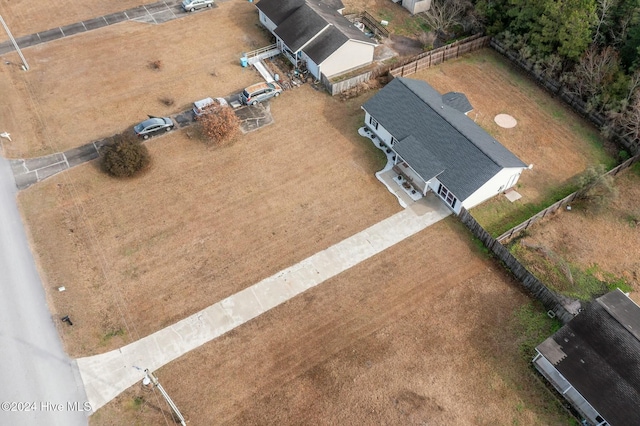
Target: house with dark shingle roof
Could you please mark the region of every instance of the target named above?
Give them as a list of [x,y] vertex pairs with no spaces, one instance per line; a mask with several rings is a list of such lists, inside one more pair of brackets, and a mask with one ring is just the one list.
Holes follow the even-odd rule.
[[305,65],[309,71],[316,79],[320,79],[322,74],[329,78],[372,63],[374,55],[375,42],[358,29],[340,13],[344,7],[340,0],[261,0],[256,4],[260,21],[275,37],[278,48],[295,66]]
[[394,170],[417,191],[425,195],[430,191],[436,193],[457,215],[462,207],[469,209],[494,196],[514,186],[527,165],[465,115],[472,109],[467,97],[460,93],[453,92],[442,95],[425,82],[406,78],[395,78],[362,106],[365,113],[365,125],[379,140],[384,145],[395,154]]
[[640,307],[621,291],[617,289],[593,301],[579,314],[536,348],[537,353],[533,361],[535,367],[576,410],[591,425],[640,425]]

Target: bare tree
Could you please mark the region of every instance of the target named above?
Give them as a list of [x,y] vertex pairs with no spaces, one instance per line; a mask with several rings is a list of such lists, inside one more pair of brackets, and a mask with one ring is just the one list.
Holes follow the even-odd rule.
[[640,147],[640,69],[631,77],[628,87],[628,93],[625,99],[623,99],[618,110],[610,113],[611,123],[603,129],[607,135],[617,134],[619,136],[630,141],[636,147]]
[[598,17],[597,18],[597,24],[595,32],[593,38],[593,42],[597,42],[600,35],[600,29],[602,25],[607,19],[607,15],[614,3],[614,0],[597,0],[596,5]]
[[614,44],[615,45],[621,45],[626,39],[629,30],[632,25],[634,18],[634,14],[628,13],[623,15],[620,19],[618,23],[618,29],[613,29],[615,28],[610,29],[610,37]]
[[594,44],[586,51],[580,60],[576,65],[574,70],[575,80],[573,85],[576,94],[586,99],[601,92],[605,86],[606,82],[611,79],[617,70],[619,61],[616,51],[610,46],[601,50]]
[[455,25],[461,24],[469,9],[474,8],[469,0],[432,0],[429,10],[421,13],[420,15],[431,28],[431,29],[437,33],[446,33]]
[[620,135],[633,141],[637,147],[640,143],[640,97],[636,96],[632,103],[629,106],[620,116],[619,120],[622,130]]

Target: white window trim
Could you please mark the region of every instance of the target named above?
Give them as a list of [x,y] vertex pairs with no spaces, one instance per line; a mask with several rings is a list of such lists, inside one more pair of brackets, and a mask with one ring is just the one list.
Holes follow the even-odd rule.
[[455,208],[456,205],[459,200],[456,198],[454,194],[450,191],[441,183],[439,183],[437,194],[452,208]]

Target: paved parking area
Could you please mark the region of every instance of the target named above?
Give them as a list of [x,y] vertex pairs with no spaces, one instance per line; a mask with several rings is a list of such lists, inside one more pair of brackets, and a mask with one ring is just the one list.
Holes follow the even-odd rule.
[[[110,14],[79,22],[16,38],[16,42],[20,48],[25,48],[76,34],[93,30],[125,21],[133,21],[154,24],[159,24],[189,15],[181,9],[181,0],[165,0],[141,6],[123,11]],[[13,51],[14,47],[9,40],[0,44],[0,55]],[[204,8],[197,12],[209,9],[211,8]],[[218,7],[215,3],[211,7]]]

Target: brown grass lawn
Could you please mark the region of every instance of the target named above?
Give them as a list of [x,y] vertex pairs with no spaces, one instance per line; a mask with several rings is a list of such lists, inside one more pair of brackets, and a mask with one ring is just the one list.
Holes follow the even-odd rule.
[[[534,164],[533,170],[524,170],[516,190],[524,197],[513,205],[504,197],[497,197],[474,209],[472,214],[487,229],[497,228],[507,215],[512,214],[524,204],[537,204],[554,197],[562,188],[572,185],[574,177],[591,165],[602,163],[613,166],[612,157],[605,152],[597,130],[529,80],[497,53],[488,48],[481,52],[422,71],[409,77],[424,80],[442,93],[453,91],[461,92],[467,95],[474,109],[469,116],[527,164]],[[501,113],[511,114],[517,121],[517,127],[510,129],[501,128],[494,121],[494,117]]]
[[[356,134],[361,118],[358,102],[342,103],[306,86],[287,93],[270,103],[275,124],[238,138],[234,146],[208,150],[201,141],[187,137],[193,131],[176,131],[147,143],[153,157],[153,166],[142,178],[120,181],[107,177],[92,163],[70,170],[22,192],[19,199],[43,273],[54,315],[72,315],[75,327],[60,329],[68,351],[75,356],[99,353],[156,331],[307,257],[399,211],[397,202],[372,175],[381,168],[380,158],[367,140]],[[60,284],[67,287],[65,294],[54,291]]]
[[[635,168],[618,175],[614,184],[619,192],[618,198],[601,210],[595,210],[583,204],[572,205],[572,211],[562,211],[529,228],[525,236],[519,243],[518,256],[524,260],[534,272],[543,274],[557,290],[569,293],[582,292],[578,284],[572,285],[565,276],[549,274],[549,265],[555,265],[557,270],[558,258],[575,268],[585,271],[591,268],[598,279],[609,281],[622,278],[633,291],[630,296],[640,304],[640,210],[637,201],[640,197],[640,166],[636,164]],[[543,253],[553,253],[550,257]]]
[[[262,30],[257,27],[257,13],[254,5],[245,1],[222,2],[215,10],[201,12],[160,25],[127,22],[25,49],[31,70],[23,73],[17,66],[0,66],[0,91],[4,100],[0,104],[3,130],[11,133],[14,142],[3,141],[5,156],[16,158],[38,156],[72,148],[121,131],[151,115],[166,115],[186,109],[192,101],[209,96],[227,96],[261,79],[256,70],[241,68],[239,59],[243,52],[266,45],[269,41]],[[149,63],[156,60],[163,62],[160,70],[151,70]],[[164,97],[174,99],[174,105],[167,107],[159,101]],[[16,52],[6,57],[19,63]]]
[[[399,204],[372,175],[382,166],[379,152],[355,132],[364,118],[359,107],[371,93],[343,103],[307,86],[285,93],[270,104],[275,124],[238,138],[231,147],[207,149],[189,128],[148,141],[153,166],[140,178],[120,181],[107,177],[92,163],[74,168],[19,193],[19,200],[54,318],[69,314],[75,325],[59,329],[70,356],[85,356],[116,348],[184,318],[399,211]],[[450,219],[369,260],[159,370],[159,377],[193,424],[497,424],[561,424],[566,420],[532,376],[518,350],[521,337],[512,323],[513,312],[529,300],[490,260],[482,258],[458,223]],[[8,66],[0,68],[0,90],[10,102],[0,103],[0,113],[15,141],[3,147],[9,157],[33,156],[63,150],[116,132],[151,114],[170,114],[203,97],[227,95],[260,78],[237,64],[241,52],[267,44],[252,3],[233,0],[212,11],[157,26],[127,23],[28,49],[34,69],[26,74]],[[419,75],[440,90],[465,91],[479,114],[479,122],[536,169],[522,177],[522,194],[532,200],[604,155],[583,141],[552,112],[535,113],[548,100],[530,86],[511,81],[509,72],[488,50]],[[163,424],[163,403],[136,386],[92,417],[93,424]],[[492,117],[500,112],[510,112],[521,124],[509,134],[490,127]],[[149,70],[147,62],[158,59],[164,64],[160,71]],[[158,103],[163,95],[176,99],[171,109]]]
[[[21,36],[44,31],[49,29],[122,11],[145,4],[154,3],[154,0],[125,0],[111,1],[87,0],[80,2],[69,0],[58,0],[45,2],[34,0],[7,0],[0,3],[0,14],[4,18],[12,33],[17,38]],[[0,29],[0,41],[9,40],[4,29]]]
[[[446,425],[569,424],[569,420],[531,371],[528,361],[518,353],[522,338],[512,314],[529,300],[495,263],[481,255],[462,226],[451,217],[299,296],[157,371],[159,378],[190,424],[249,425]],[[161,425],[169,415],[167,406],[159,395],[136,384],[91,417],[91,425]]]

